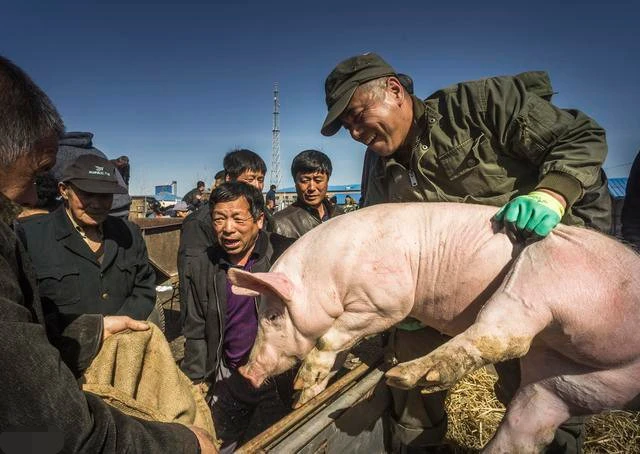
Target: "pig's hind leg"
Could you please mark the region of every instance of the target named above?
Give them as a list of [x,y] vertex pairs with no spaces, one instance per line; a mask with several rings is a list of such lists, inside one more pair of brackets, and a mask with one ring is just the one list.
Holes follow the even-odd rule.
[[[545,304],[536,304],[535,293],[529,294],[528,289],[535,288],[537,276],[528,269],[528,261],[517,261],[501,286],[483,307],[473,325],[427,355],[398,365],[386,373],[387,383],[392,386],[405,389],[422,386],[425,394],[449,388],[465,375],[485,365],[524,356],[527,352],[534,337],[552,321],[552,314]],[[524,275],[528,278],[524,285],[520,285]]]

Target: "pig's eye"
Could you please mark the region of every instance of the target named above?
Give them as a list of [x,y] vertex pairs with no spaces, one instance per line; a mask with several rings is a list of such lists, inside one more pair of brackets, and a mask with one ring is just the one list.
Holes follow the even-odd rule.
[[273,314],[268,315],[268,319],[270,322],[274,322],[278,317],[279,316],[275,313],[271,313]]

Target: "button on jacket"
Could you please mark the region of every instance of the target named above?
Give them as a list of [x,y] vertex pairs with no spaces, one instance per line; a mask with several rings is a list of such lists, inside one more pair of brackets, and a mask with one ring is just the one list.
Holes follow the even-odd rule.
[[611,205],[605,176],[601,168],[607,153],[605,132],[595,121],[579,111],[559,109],[547,100],[552,92],[547,73],[531,72],[512,77],[499,77],[460,83],[436,92],[423,101],[413,96],[414,123],[404,148],[385,160],[368,150],[363,173],[366,177],[365,205],[385,202],[430,201],[463,202],[502,206],[511,199],[539,188],[548,188],[562,195],[567,201],[567,210],[562,221],[567,224],[592,226],[606,232],[610,229]]
[[68,217],[63,206],[52,213],[24,221],[23,228],[26,245],[35,267],[39,292],[46,312],[57,312],[61,314],[72,314],[95,313],[106,315],[124,315],[143,320],[147,319],[155,304],[155,274],[148,261],[146,246],[138,227],[127,221],[109,216],[102,225],[104,241],[102,263],[98,262],[97,257],[85,242]]

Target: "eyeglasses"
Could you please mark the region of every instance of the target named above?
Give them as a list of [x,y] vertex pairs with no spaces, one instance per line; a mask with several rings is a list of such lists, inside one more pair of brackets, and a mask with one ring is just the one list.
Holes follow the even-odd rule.
[[213,219],[213,224],[218,227],[221,227],[226,224],[229,219],[235,224],[241,226],[246,224],[249,220],[253,220],[253,217],[250,215],[244,218],[237,216],[233,216],[229,218],[221,216],[215,216]]

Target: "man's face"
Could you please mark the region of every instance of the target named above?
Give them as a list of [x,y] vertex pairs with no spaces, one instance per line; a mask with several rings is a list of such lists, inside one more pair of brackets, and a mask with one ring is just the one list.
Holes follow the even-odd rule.
[[[263,190],[264,186],[264,175],[261,171],[245,170],[237,177],[235,181],[243,182],[255,187],[261,191]],[[231,181],[228,175],[225,181]]]
[[54,165],[56,161],[57,147],[57,137],[50,137],[39,142],[36,146],[36,150],[30,153],[23,155],[10,167],[6,169],[0,169],[0,192],[13,201],[21,205],[30,206],[34,206],[37,201],[37,196],[35,184],[35,177],[51,169]]
[[218,242],[229,256],[233,264],[245,264],[253,250],[259,232],[263,225],[263,214],[260,215],[257,220],[254,220],[251,214],[248,201],[242,195],[238,199],[228,202],[220,202],[214,205],[212,212],[212,219],[214,231]]
[[205,192],[205,187],[204,185],[202,186],[198,186],[198,188],[197,188],[200,193],[199,195],[200,195]]
[[377,97],[360,87],[355,92],[349,104],[340,118],[344,128],[348,130],[354,140],[362,143],[379,155],[384,157],[392,155],[404,142],[411,126],[412,120],[411,116],[407,116],[406,109],[402,109],[404,103],[411,102],[409,97],[405,95],[398,81],[394,78],[389,78],[381,94]]
[[65,202],[71,215],[77,224],[82,227],[96,227],[103,223],[106,219],[110,210],[113,199],[113,194],[99,194],[86,192],[81,190],[72,184],[59,183],[59,192]]
[[328,188],[329,177],[326,173],[320,172],[314,172],[304,173],[298,172],[295,179],[295,183],[298,199],[307,205],[315,208],[319,207],[324,199],[325,199]]

